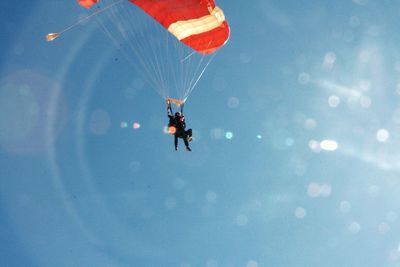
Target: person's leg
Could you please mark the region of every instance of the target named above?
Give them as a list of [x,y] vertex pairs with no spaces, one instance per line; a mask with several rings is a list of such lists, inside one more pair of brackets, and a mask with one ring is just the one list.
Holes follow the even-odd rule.
[[192,141],[192,129],[189,129],[186,131],[187,139],[189,142]]
[[188,138],[185,138],[183,139],[186,147],[189,147],[189,143],[187,139]]
[[174,135],[174,140],[175,150],[178,150],[178,136],[176,135]]
[[187,137],[186,137],[184,138],[183,138],[186,148],[187,151],[191,151],[191,150],[189,146],[189,142]]

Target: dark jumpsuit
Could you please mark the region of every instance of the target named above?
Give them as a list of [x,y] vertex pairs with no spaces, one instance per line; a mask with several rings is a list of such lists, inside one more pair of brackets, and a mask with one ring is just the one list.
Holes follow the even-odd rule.
[[186,148],[190,149],[189,147],[189,143],[188,139],[192,136],[192,129],[185,130],[186,125],[184,116],[175,116],[173,115],[171,105],[169,104],[167,109],[168,119],[169,117],[169,122],[168,126],[173,126],[176,128],[176,132],[174,134],[174,141],[175,149],[177,149],[178,145],[178,138],[182,138],[184,141]]

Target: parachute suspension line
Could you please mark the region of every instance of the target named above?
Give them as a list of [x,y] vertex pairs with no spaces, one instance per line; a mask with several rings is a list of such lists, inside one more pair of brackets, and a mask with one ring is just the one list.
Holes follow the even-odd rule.
[[[148,28],[146,33],[143,30],[142,36],[135,36],[138,43],[141,43],[142,47],[142,53],[138,52],[138,54],[143,55],[143,57],[147,57],[147,61],[145,58],[144,62],[148,62],[148,64],[152,66],[153,72],[148,75],[155,75],[158,82],[158,88],[155,88],[164,99],[168,94],[167,81],[166,83],[167,76],[164,74],[169,73],[162,67],[166,65],[162,63],[163,58],[161,49],[162,49],[160,41],[155,38],[151,38],[156,34],[160,34],[165,32],[163,28],[161,32],[161,25],[154,21],[150,20],[147,14],[145,14],[140,10],[135,11],[139,13],[146,17],[140,22],[144,25],[140,28],[142,29]],[[146,40],[145,36],[152,40]],[[149,51],[146,55],[145,51]],[[133,21],[131,21],[132,25],[133,28]]]
[[[166,61],[165,68],[169,78],[169,86],[173,86],[175,90],[174,91],[178,93],[177,96],[181,101],[182,93],[181,94],[182,89],[182,85],[178,78],[182,79],[182,75],[179,74],[182,73],[182,69],[180,65],[178,66],[175,64],[174,59],[174,53],[180,52],[179,48],[179,44],[178,46],[174,36],[172,36],[167,30],[163,33],[165,34],[166,44]],[[176,57],[175,60],[176,62]]]
[[192,57],[192,56],[197,52],[193,51],[191,53],[181,60],[181,64],[182,63],[187,60],[187,59]]
[[[184,83],[184,93],[182,99],[185,101],[193,90],[199,80],[204,72],[206,67],[208,66],[209,62],[204,65],[203,64],[204,58],[209,55],[203,54],[200,58],[198,57],[193,57],[193,54],[197,52],[193,51],[192,51],[189,56],[185,56],[185,60],[182,64],[188,63],[186,64],[189,66],[193,66],[190,68],[186,68],[187,72],[182,76],[186,78],[186,79]],[[209,42],[207,48],[210,46],[211,42]]]
[[184,96],[186,87],[185,86],[186,80],[188,79],[187,72],[190,71],[190,67],[194,66],[186,65],[180,61],[182,57],[188,54],[188,50],[192,50],[184,44],[179,41],[169,32],[164,30],[162,33],[164,33],[166,39],[164,43],[166,48],[164,52],[166,52],[162,57],[158,58],[160,63],[164,68],[163,76],[167,78],[168,82],[167,86],[173,87],[177,97],[181,100]]
[[[170,64],[168,54],[169,56],[169,41],[168,36],[169,35],[165,34],[165,44],[166,42],[165,49],[165,55],[167,55],[166,59],[165,57],[166,65],[166,66],[170,66],[168,65]],[[166,93],[166,95],[170,95],[170,88],[167,88]]]
[[178,58],[180,59],[185,57],[186,55],[186,60],[184,61],[180,60],[179,65],[180,65],[181,73],[180,78],[181,76],[181,91],[180,96],[182,100],[185,96],[187,92],[188,86],[189,81],[192,79],[193,73],[193,67],[198,59],[199,58],[193,57],[187,57],[188,54],[194,55],[196,52],[188,48],[188,47],[189,46],[183,45],[179,51],[180,53]]
[[[116,37],[114,37],[111,33],[109,29],[104,23],[101,19],[99,19],[97,20],[102,29],[105,34],[114,44],[125,56],[132,64],[133,65],[135,65],[135,63],[131,58],[129,55],[129,52],[120,45]],[[112,8],[110,11],[111,14],[108,14],[109,19],[111,20],[115,20],[114,16],[117,14]],[[154,82],[152,83],[157,84],[157,81],[153,79],[151,75],[145,76],[147,77],[151,77],[151,82]],[[144,66],[147,72],[148,73],[150,74],[152,72],[146,68],[148,66],[143,63],[142,65]],[[125,37],[124,37],[122,33],[121,32],[121,36],[125,39],[129,39]],[[139,60],[143,60],[139,57],[138,56]],[[115,3],[113,4],[108,4],[110,5],[114,5]]]
[[56,39],[62,35],[60,34],[62,34],[74,28],[79,25],[84,21],[88,20],[93,17],[101,13],[102,13],[116,5],[121,3],[126,0],[118,0],[118,1],[111,3],[87,16],[80,19],[71,25],[64,29],[59,32],[55,33],[50,33],[46,35],[47,42],[48,41],[52,41]]
[[[130,49],[140,61],[142,66],[144,67],[148,74],[144,77],[150,77],[154,84],[153,85],[158,93],[163,97],[163,83],[160,78],[161,76],[154,60],[148,60],[149,56],[144,53],[148,47],[152,45],[151,42],[145,42],[146,37],[145,28],[146,30],[145,24],[142,20],[138,19],[140,13],[136,14],[133,12],[143,12],[140,10],[138,10],[132,7],[123,8],[119,14],[125,14],[123,18],[122,15],[119,21],[126,23],[125,28],[120,30],[122,35],[124,30],[126,30],[126,36],[123,36]],[[136,34],[134,30],[140,30],[139,34]]]
[[[200,79],[204,73],[208,66],[216,55],[216,53],[215,51],[203,68],[202,65],[203,61],[206,56],[204,53],[199,62],[191,80],[189,84],[188,85],[186,93],[184,99],[185,101],[194,89]],[[208,47],[211,45],[211,42],[209,42]],[[200,72],[198,75],[197,73],[200,71]]]
[[[136,22],[143,25],[138,29],[142,32],[139,34],[135,34],[133,31],[132,35],[136,40],[132,45],[132,50],[134,50],[138,43],[142,48],[136,51],[136,55],[143,58],[143,65],[149,65],[153,72],[147,74],[150,76],[155,76],[154,80],[155,79],[158,81],[155,89],[158,91],[161,96],[165,98],[168,94],[167,81],[166,83],[167,76],[164,74],[168,73],[165,69],[165,64],[162,64],[162,60],[166,59],[162,55],[160,39],[154,38],[154,35],[158,35],[165,32],[165,28],[161,30],[161,25],[154,21],[146,14],[141,10],[139,10],[136,6],[136,10],[132,9],[131,13],[135,12],[138,14],[133,14],[132,17],[136,18]],[[129,29],[133,29],[138,26],[134,24],[135,21],[127,19],[127,21],[131,22]],[[141,19],[137,18],[142,15]]]
[[[185,80],[182,85],[182,92],[181,96],[183,100],[184,99],[187,93],[188,85],[189,82],[192,78],[193,73],[193,69],[194,61],[198,60],[198,58],[194,57],[193,56],[198,52],[194,51],[189,52],[191,53],[182,53],[183,56],[184,58],[181,61],[181,65],[185,68],[183,69],[186,70],[182,76],[183,78],[184,76]],[[186,56],[185,58],[184,55],[186,54],[188,54]],[[191,67],[191,68],[189,67],[190,65]],[[183,51],[186,52],[188,51]]]
[[194,83],[188,90],[183,100],[185,102],[194,89],[201,78],[209,65],[213,60],[215,57],[217,53],[218,52],[214,52],[213,54],[204,67]]
[[[143,68],[139,70],[148,78],[152,85],[160,95],[160,96],[165,97],[165,92],[163,83],[159,80],[161,79],[153,76],[157,74],[154,62],[146,59],[146,54],[143,52],[149,44],[143,41],[145,33],[141,25],[134,24],[134,22],[141,23],[141,22],[133,12],[141,12],[140,10],[136,10],[130,6],[129,8],[124,6],[119,6],[118,10],[112,10],[111,14],[109,14],[109,19],[113,22],[115,29],[119,34],[119,35],[124,41],[125,46],[119,45],[117,39],[112,37],[113,36],[108,29],[108,35],[124,53],[127,59],[132,62],[133,67],[137,65],[131,55],[133,53],[140,63]],[[140,30],[139,34],[135,34],[133,29]],[[133,21],[131,18],[137,18]],[[103,27],[107,29],[107,25]]]
[[[155,46],[154,47],[154,49],[152,49],[154,60],[156,64],[157,69],[159,77],[160,80],[164,87],[164,91],[163,89],[164,94],[168,94],[169,92],[169,88],[167,88],[168,84],[169,84],[167,81],[169,77],[168,78],[168,73],[167,64],[163,64],[161,61],[166,60],[163,56],[163,50],[162,52],[163,47],[162,47],[161,43],[156,44],[156,42],[150,42]],[[160,35],[161,34],[163,33],[159,31],[161,27],[160,25],[153,25],[158,28],[157,29]],[[157,42],[160,42],[159,39]]]
[[[185,85],[187,81],[188,77],[188,74],[190,70],[191,65],[189,64],[184,64],[179,62],[178,66],[179,66],[180,73],[177,73],[178,77],[180,77],[179,92],[179,98],[183,99],[185,92],[186,87]],[[177,56],[177,60],[183,57],[184,54],[187,49],[186,45],[179,43],[177,43],[176,47],[177,45],[176,51],[180,52],[179,53]]]

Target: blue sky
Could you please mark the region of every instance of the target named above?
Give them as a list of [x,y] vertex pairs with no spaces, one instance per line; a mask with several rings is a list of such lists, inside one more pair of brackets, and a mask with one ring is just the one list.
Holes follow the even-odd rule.
[[174,151],[173,138],[162,131],[167,122],[164,102],[135,65],[135,60],[127,57],[111,43],[94,19],[74,29],[52,43],[45,42],[44,35],[70,25],[87,13],[73,1],[40,1],[2,2],[0,6],[0,216],[0,266],[170,266],[183,267],[344,266],[349,267],[400,266],[399,189],[400,99],[400,63],[398,10],[400,3],[388,0],[288,1],[233,1],[221,0],[216,3],[223,9],[231,27],[229,43],[219,51],[188,100],[185,109],[188,126],[194,129],[193,151]]

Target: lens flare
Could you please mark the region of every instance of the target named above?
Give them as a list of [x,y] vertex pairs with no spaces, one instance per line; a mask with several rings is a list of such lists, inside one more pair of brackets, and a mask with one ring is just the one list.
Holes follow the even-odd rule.
[[176,128],[174,126],[170,126],[169,128],[168,126],[168,133],[173,134],[177,133],[176,132]]
[[321,149],[325,150],[326,151],[333,151],[337,150],[338,146],[337,142],[333,140],[324,140],[322,141],[321,141],[320,145]]
[[390,135],[389,136],[389,132],[385,129],[379,129],[376,134],[376,139],[377,137],[378,142],[382,142],[382,143],[387,141],[388,140]]
[[133,127],[132,125],[133,129],[138,129],[142,126],[137,122],[133,123]]
[[295,210],[294,214],[297,219],[304,219],[306,215],[307,212],[305,211],[307,210],[302,207],[297,207]]
[[228,139],[229,140],[233,138],[233,133],[231,132],[226,132],[225,136],[227,140]]

